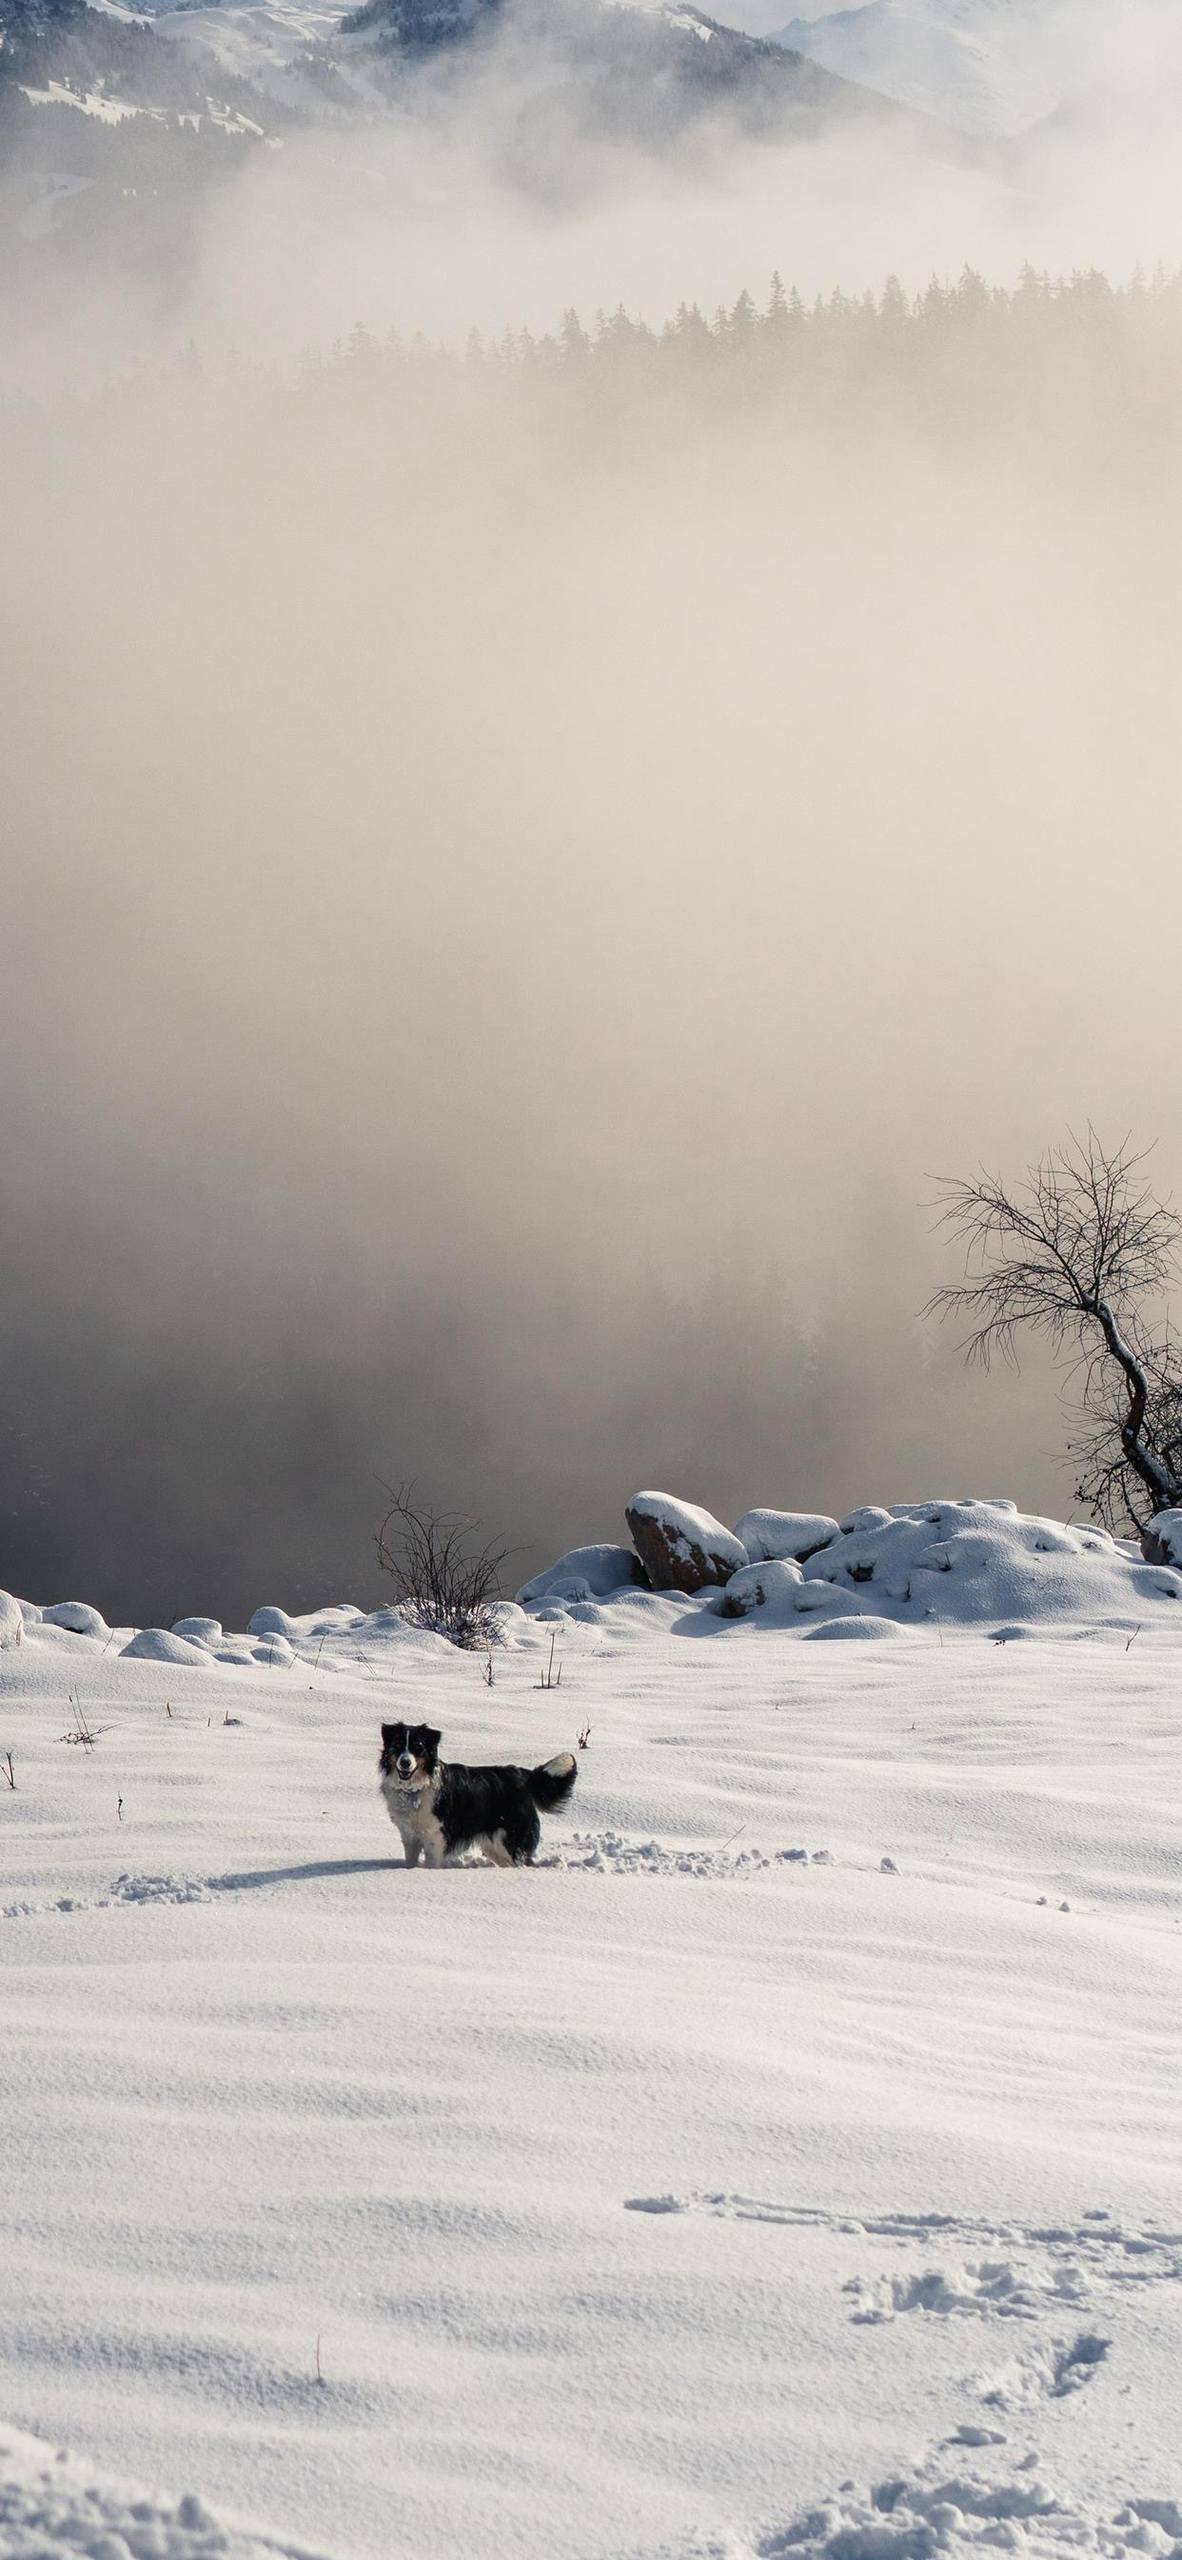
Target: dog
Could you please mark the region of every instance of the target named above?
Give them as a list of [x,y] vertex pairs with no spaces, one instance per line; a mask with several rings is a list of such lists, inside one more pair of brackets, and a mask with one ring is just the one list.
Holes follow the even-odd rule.
[[428,1867],[439,1868],[475,1846],[495,1866],[531,1864],[541,1839],[540,1813],[564,1803],[576,1783],[577,1765],[573,1753],[562,1752],[530,1772],[517,1766],[444,1764],[438,1756],[441,1732],[424,1724],[411,1726],[401,1721],[381,1725],[380,1784],[390,1818],[400,1832],[407,1867],[414,1867],[423,1856]]

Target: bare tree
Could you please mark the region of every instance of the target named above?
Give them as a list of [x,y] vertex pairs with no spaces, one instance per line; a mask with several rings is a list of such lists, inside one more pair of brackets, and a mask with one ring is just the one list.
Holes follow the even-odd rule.
[[464,1650],[482,1650],[496,1640],[500,1570],[511,1550],[492,1541],[480,1548],[473,1543],[481,1524],[465,1515],[440,1513],[417,1499],[413,1484],[386,1488],[390,1503],[377,1532],[376,1543],[380,1567],[394,1579],[400,1608],[411,1623],[442,1635]]
[[1149,1328],[1155,1305],[1174,1271],[1180,1224],[1168,1201],[1159,1199],[1143,1176],[1147,1151],[1135,1153],[1127,1139],[1110,1151],[1089,1126],[1085,1139],[1071,1138],[1047,1151],[1014,1190],[983,1171],[972,1181],[943,1178],[937,1195],[941,1221],[965,1251],[965,1278],[935,1291],[924,1312],[969,1320],[966,1355],[987,1368],[996,1352],[1017,1367],[1017,1338],[1024,1329],[1042,1333],[1076,1378],[1080,1435],[1069,1447],[1081,1470],[1078,1497],[1114,1524],[1132,1520],[1140,1529],[1154,1513],[1182,1501],[1182,1368],[1167,1326],[1157,1339]]

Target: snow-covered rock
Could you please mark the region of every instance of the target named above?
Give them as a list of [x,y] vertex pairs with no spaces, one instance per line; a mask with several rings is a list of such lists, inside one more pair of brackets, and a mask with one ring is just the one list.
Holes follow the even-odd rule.
[[678,1590],[690,1594],[706,1586],[727,1582],[732,1574],[750,1561],[742,1540],[709,1513],[659,1491],[637,1493],[626,1507],[626,1519],[648,1581],[654,1590]]
[[1150,1564],[1171,1566],[1182,1571],[1182,1506],[1165,1510],[1156,1515],[1143,1532],[1141,1543],[1143,1557]]
[[823,1515],[757,1508],[747,1512],[737,1524],[735,1533],[753,1561],[776,1559],[794,1559],[802,1562],[838,1536],[838,1521]]
[[44,1623],[78,1634],[105,1640],[111,1632],[99,1609],[80,1601],[69,1600],[47,1606],[40,1613]]
[[522,1608],[550,1598],[579,1601],[604,1597],[617,1590],[642,1583],[645,1575],[638,1554],[631,1548],[615,1544],[601,1543],[574,1548],[525,1584],[516,1597]]
[[215,1646],[222,1642],[223,1630],[220,1621],[207,1617],[196,1616],[181,1618],[173,1623],[172,1633],[200,1645]]
[[0,1648],[22,1641],[24,1629],[24,1619],[19,1602],[6,1592],[0,1590]]
[[122,1649],[122,1657],[204,1669],[210,1668],[210,1653],[206,1646],[194,1643],[171,1631],[158,1628],[148,1628],[138,1632]]
[[714,1614],[731,1619],[749,1616],[757,1610],[770,1609],[777,1617],[793,1607],[802,1579],[801,1567],[793,1558],[772,1559],[739,1568],[720,1591],[712,1592],[708,1604]]

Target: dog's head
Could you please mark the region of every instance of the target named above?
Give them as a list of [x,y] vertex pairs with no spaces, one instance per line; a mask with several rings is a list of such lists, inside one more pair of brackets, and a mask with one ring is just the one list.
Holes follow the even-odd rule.
[[380,1768],[383,1774],[395,1777],[401,1785],[412,1786],[417,1782],[430,1780],[437,1766],[441,1732],[425,1724],[408,1725],[405,1720],[381,1725],[382,1745]]

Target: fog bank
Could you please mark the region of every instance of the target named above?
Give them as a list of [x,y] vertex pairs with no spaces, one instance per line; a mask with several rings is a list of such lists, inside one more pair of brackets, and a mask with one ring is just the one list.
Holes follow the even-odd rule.
[[1153,1028],[1173,1021],[1182,885],[1174,856],[1178,346],[1169,302],[1060,337],[1048,302],[1017,371],[967,305],[904,383],[887,359],[786,358],[769,372],[701,348],[668,374],[622,345],[615,363],[449,367],[366,349],[308,377],[153,375],[102,401],[6,412],[0,717],[8,893],[0,962],[0,1070],[5,1098],[1,1581],[44,1599],[75,1589],[124,1619],[378,1594],[370,1542],[383,1477],[408,1477],[521,1544],[521,1573],[574,1538],[612,1533],[637,1482],[666,1482],[727,1515],[759,1502],[824,1508],[978,1489],[1069,1508],[1051,1381],[970,1380],[916,1312],[945,1263],[924,1209],[934,1172],[1022,1162],[1070,1122],[1157,1138],[1163,1187],[1182,1161],[1182,1109]]

